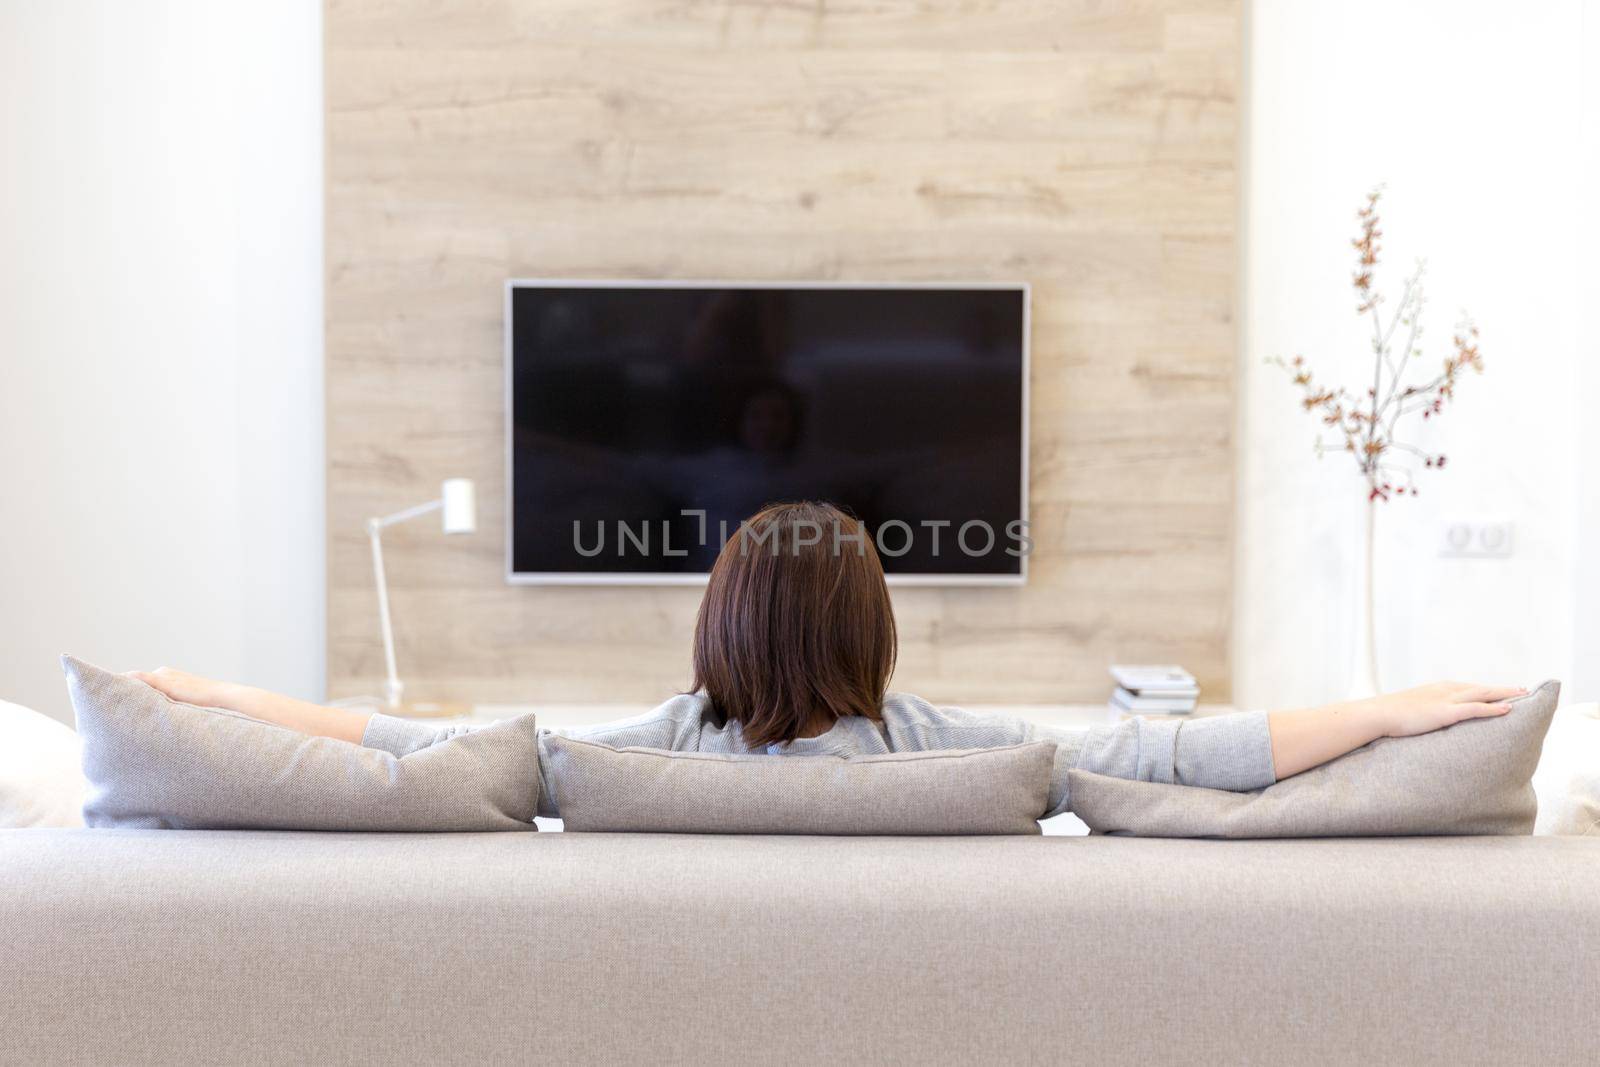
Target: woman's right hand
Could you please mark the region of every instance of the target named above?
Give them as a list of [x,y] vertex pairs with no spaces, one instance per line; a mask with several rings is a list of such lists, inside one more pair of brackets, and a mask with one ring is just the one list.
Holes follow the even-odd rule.
[[1527,690],[1516,687],[1471,685],[1463,683],[1437,683],[1400,692],[1307,710],[1269,713],[1268,720],[1275,775],[1280,780],[1331,760],[1382,737],[1406,737],[1431,732],[1467,719],[1503,715],[1511,708],[1508,702],[1526,694]]
[[1470,718],[1494,717],[1506,714],[1510,709],[1510,701],[1527,695],[1527,690],[1520,687],[1483,685],[1455,682],[1441,682],[1376,697],[1367,702],[1377,716],[1385,734],[1392,737],[1408,737],[1431,732]]
[[167,667],[161,667],[153,671],[130,671],[127,675],[153,687],[174,701],[204,707],[215,707],[238,711],[236,696],[240,687],[233,683],[223,682]]

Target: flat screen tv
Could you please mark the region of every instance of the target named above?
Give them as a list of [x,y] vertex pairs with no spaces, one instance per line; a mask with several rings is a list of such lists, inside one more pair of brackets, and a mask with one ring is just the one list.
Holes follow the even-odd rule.
[[508,417],[508,579],[514,583],[702,583],[725,539],[766,503],[802,500],[831,501],[864,522],[891,582],[925,584],[1020,584],[1026,576],[1029,292],[1025,284],[946,284],[764,283],[511,280],[506,286],[506,362]]

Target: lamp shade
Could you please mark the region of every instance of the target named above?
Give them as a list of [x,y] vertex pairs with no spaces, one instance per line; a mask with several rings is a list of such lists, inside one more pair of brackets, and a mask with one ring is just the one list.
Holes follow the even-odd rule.
[[443,533],[448,534],[474,533],[476,528],[475,489],[472,479],[456,478],[444,481],[442,485],[442,515]]

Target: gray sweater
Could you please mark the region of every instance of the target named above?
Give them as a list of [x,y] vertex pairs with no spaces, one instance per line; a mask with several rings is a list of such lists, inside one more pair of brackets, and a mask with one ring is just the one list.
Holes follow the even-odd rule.
[[[926,750],[996,748],[1034,740],[1053,740],[1057,746],[1047,817],[1071,810],[1067,772],[1074,768],[1117,777],[1237,791],[1260,789],[1276,781],[1266,713],[1254,712],[1178,721],[1131,720],[1081,730],[1038,725],[1016,718],[980,714],[953,707],[937,707],[913,695],[890,692],[884,700],[879,721],[858,717],[841,718],[823,735],[765,747],[768,754],[850,756]],[[560,734],[615,746],[718,753],[747,753],[738,722],[718,723],[702,694],[686,694],[672,698],[644,715],[603,725],[559,730]],[[366,729],[362,744],[402,756],[472,728],[464,726],[441,727],[375,713]],[[545,741],[552,731],[540,730],[540,816],[560,817],[548,784],[553,773]]]

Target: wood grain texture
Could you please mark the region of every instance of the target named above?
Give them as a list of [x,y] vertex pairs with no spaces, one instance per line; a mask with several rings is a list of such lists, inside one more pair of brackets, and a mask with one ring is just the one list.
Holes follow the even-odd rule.
[[1196,672],[1210,701],[1228,700],[1240,0],[832,0],[807,4],[746,0],[329,0],[326,21],[329,686],[333,696],[377,691],[382,665],[363,518],[429,498],[445,476],[470,476],[479,482],[480,533],[447,540],[426,523],[394,528],[385,539],[400,660],[411,697],[479,701],[652,701],[685,685],[697,589],[516,587],[505,585],[501,283],[512,276],[889,280],[1022,279],[1033,283],[1031,503],[1036,551],[1023,589],[902,589],[894,596],[904,639],[895,685],[946,702],[1066,702],[1103,698],[1111,660],[1179,660]]

